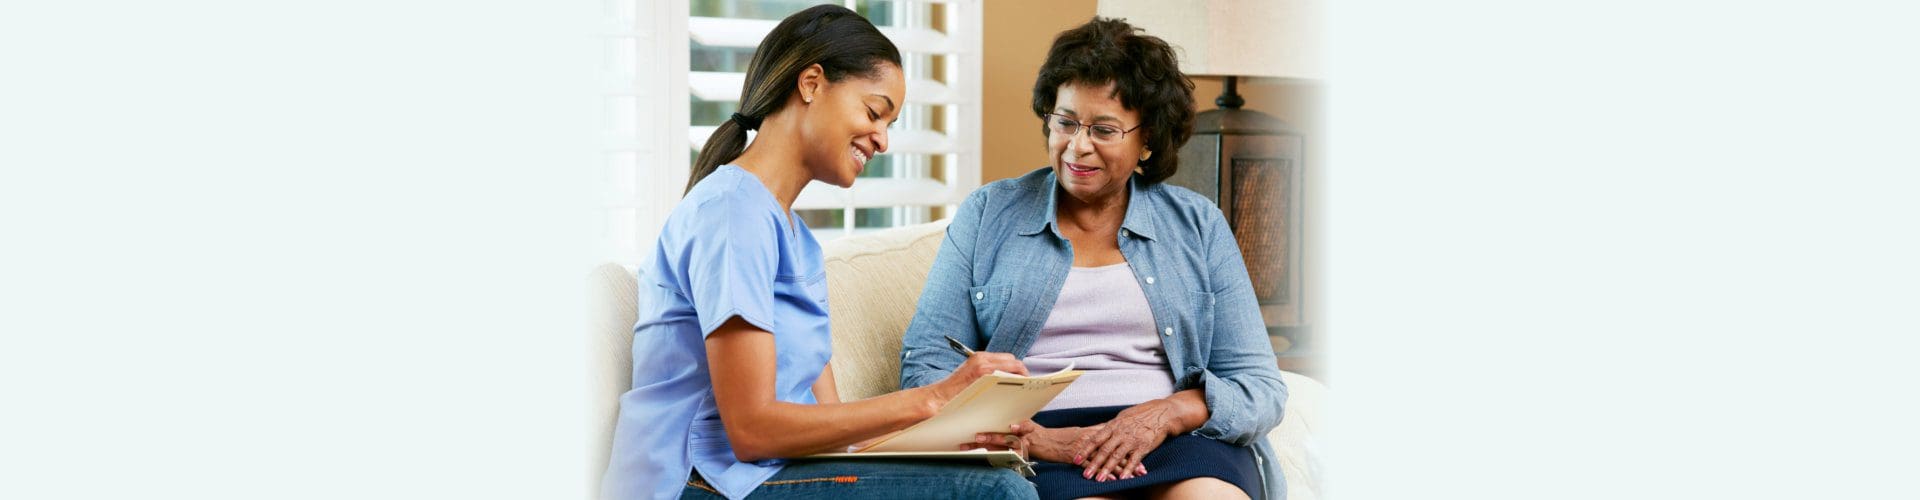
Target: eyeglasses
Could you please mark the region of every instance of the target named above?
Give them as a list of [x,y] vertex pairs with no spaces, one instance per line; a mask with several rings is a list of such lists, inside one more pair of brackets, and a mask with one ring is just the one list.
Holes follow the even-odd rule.
[[1116,143],[1123,139],[1125,134],[1138,129],[1138,125],[1132,128],[1123,130],[1117,126],[1108,124],[1086,124],[1064,115],[1049,113],[1044,116],[1048,123],[1049,131],[1070,138],[1078,133],[1082,128],[1086,129],[1091,140],[1101,144],[1111,144]]

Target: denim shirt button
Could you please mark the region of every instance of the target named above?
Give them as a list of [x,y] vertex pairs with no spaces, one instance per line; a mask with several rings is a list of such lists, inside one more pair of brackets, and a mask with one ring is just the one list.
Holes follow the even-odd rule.
[[984,292],[976,292],[976,293],[974,297],[976,300],[980,300],[984,299]]
[[1150,276],[1145,279],[1146,283],[1150,285],[1155,283],[1155,278]]
[[1163,331],[1164,335],[1168,336],[1172,336],[1173,330],[1171,327],[1166,327]]

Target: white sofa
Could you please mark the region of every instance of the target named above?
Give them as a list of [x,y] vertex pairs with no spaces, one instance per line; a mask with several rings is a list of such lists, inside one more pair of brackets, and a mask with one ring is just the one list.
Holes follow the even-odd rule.
[[[838,391],[844,400],[858,400],[897,390],[901,337],[915,310],[916,301],[941,242],[947,222],[941,221],[834,240],[824,245],[834,350],[832,361]],[[606,460],[619,395],[630,387],[631,340],[636,311],[636,279],[633,272],[613,263],[597,267],[591,279],[595,311],[591,334],[593,391],[593,448],[589,478],[596,492]],[[1326,387],[1317,381],[1295,373],[1282,372],[1290,393],[1282,424],[1269,434],[1288,482],[1289,500],[1317,500],[1321,491],[1317,461],[1309,460]]]

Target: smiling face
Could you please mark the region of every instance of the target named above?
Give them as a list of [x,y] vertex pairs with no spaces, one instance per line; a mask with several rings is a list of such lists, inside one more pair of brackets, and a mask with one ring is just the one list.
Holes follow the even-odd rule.
[[803,98],[811,92],[812,102],[804,104],[806,117],[800,131],[805,149],[803,160],[814,180],[849,188],[870,158],[888,149],[888,126],[898,118],[905,94],[904,79],[899,67],[887,62],[880,62],[871,76],[850,75],[837,82],[825,82],[823,78],[818,87],[802,88],[801,93]]
[[1078,133],[1069,135],[1058,132],[1059,128],[1050,126],[1048,130],[1048,150],[1060,186],[1076,200],[1090,204],[1105,202],[1124,192],[1128,181],[1144,152],[1145,128],[1133,129],[1141,123],[1138,111],[1127,109],[1115,95],[1113,83],[1096,86],[1073,82],[1059,86],[1052,113],[1068,117],[1086,125],[1107,125],[1122,130],[1134,129],[1111,143],[1096,143],[1089,127],[1079,127]]

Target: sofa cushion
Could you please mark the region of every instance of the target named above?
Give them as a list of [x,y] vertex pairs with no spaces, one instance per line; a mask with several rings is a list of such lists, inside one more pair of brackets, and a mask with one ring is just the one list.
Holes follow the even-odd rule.
[[831,363],[838,392],[844,401],[864,399],[896,391],[899,385],[899,357],[903,335],[917,306],[917,301],[945,233],[948,222],[944,220],[837,239],[823,244],[828,290],[834,356]]

